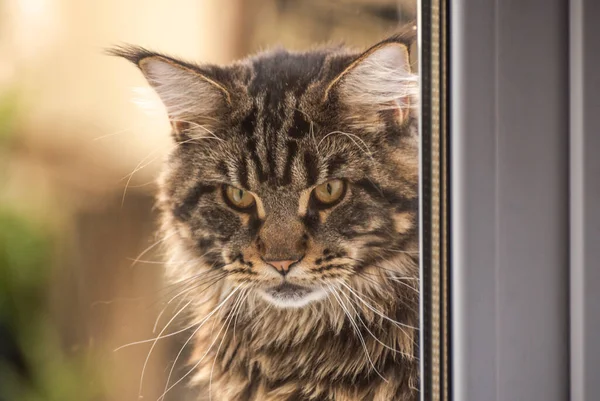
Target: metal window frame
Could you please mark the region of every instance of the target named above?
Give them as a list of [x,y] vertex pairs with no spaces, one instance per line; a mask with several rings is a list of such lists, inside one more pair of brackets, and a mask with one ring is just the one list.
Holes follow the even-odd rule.
[[600,97],[597,92],[600,88],[600,27],[597,21],[600,17],[600,2],[593,0],[571,0],[570,5],[570,140],[570,231],[571,237],[570,274],[570,323],[571,365],[570,380],[572,401],[586,401],[597,400],[600,396],[600,381],[597,376],[600,371],[600,210],[600,124]]
[[[422,109],[421,201],[422,271],[422,400],[492,401],[553,400],[596,401],[600,395],[600,274],[600,207],[600,72],[600,2],[593,0],[454,0],[449,3],[448,22],[439,16],[445,0],[420,0],[420,30]],[[444,22],[450,25],[448,49],[442,41]],[[450,271],[443,257],[450,257]],[[450,278],[449,285],[444,284],[444,275]],[[450,85],[442,84],[446,75]],[[443,210],[449,203],[449,214]]]
[[551,401],[568,400],[569,382],[568,284],[569,242],[568,211],[568,109],[568,0],[523,1],[458,0],[452,3],[452,149],[453,283],[453,306],[454,326],[453,359],[454,399],[464,401],[540,400]]
[[462,401],[559,400],[592,401],[600,394],[600,382],[594,377],[600,369],[600,329],[600,214],[597,207],[600,203],[600,98],[595,94],[600,87],[600,47],[597,40],[600,36],[600,3],[593,0],[502,1],[496,0],[455,0],[450,3],[450,193],[451,281],[452,399]]

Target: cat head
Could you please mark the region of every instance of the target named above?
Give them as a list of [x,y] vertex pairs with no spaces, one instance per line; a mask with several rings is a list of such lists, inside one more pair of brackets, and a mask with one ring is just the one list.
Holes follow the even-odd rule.
[[[336,285],[367,286],[378,281],[377,274],[406,276],[402,266],[415,266],[416,257],[406,250],[417,238],[418,162],[415,107],[418,88],[417,78],[410,70],[407,47],[402,37],[392,37],[361,53],[342,48],[320,49],[302,53],[277,50],[259,54],[228,66],[197,65],[135,47],[117,48],[112,53],[126,58],[138,66],[167,109],[176,145],[169,155],[161,181],[159,200],[165,238],[173,255],[168,269],[177,279],[204,279],[204,283],[220,281],[223,289],[248,288],[267,302],[283,307],[300,307],[325,298]],[[409,262],[391,265],[385,262],[398,259],[399,255]]]

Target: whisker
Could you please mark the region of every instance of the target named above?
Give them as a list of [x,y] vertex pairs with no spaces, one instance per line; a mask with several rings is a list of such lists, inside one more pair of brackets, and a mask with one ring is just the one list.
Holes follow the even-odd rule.
[[[412,277],[396,276],[399,272],[389,269],[377,264],[371,264],[369,265],[382,270],[390,274],[388,278],[395,282],[399,283],[414,291],[419,295],[419,289],[410,285],[407,283],[403,282],[403,280],[413,280],[418,282],[421,279],[418,277]],[[363,260],[354,258],[346,257],[349,259],[354,260],[360,262],[364,262]],[[361,272],[358,274],[369,274],[366,272]],[[374,281],[372,282],[378,284]]]
[[212,380],[214,368],[219,353],[222,345],[227,334],[228,329],[230,325],[233,320],[234,316],[236,316],[238,308],[240,307],[245,298],[243,297],[246,295],[247,289],[243,289],[241,294],[238,297],[235,303],[225,321],[227,324],[227,326],[217,349],[213,362],[209,378],[209,401],[213,400],[212,399]]
[[[404,356],[410,359],[414,358],[414,356],[401,351],[395,349],[384,343],[371,332],[367,325],[361,317],[357,309],[353,305],[351,300],[343,291],[339,293],[345,297],[355,313],[355,314],[358,319],[362,324],[366,330],[376,341],[387,349]],[[404,334],[409,335],[402,328]]]
[[96,141],[104,139],[111,137],[120,135],[127,132],[131,132],[135,129],[141,127],[141,123],[140,125],[135,127],[119,130],[115,132],[99,136],[92,139],[94,141]]
[[[148,162],[146,162],[150,157],[163,149],[163,147],[158,147],[152,151],[137,164],[132,172],[125,176],[120,180],[127,179],[123,193],[121,203],[123,207],[128,187],[131,181],[136,172],[137,172],[144,168],[156,160],[159,156],[155,157]],[[187,143],[196,140],[194,139],[190,139],[185,141],[180,142],[166,150],[167,153],[169,153],[178,147],[185,143]]]
[[[168,307],[170,305],[166,304],[162,309],[155,320],[152,331],[153,335],[156,332],[158,324],[160,320],[160,319]],[[180,302],[177,306],[176,308],[178,308],[181,302],[181,299]]]
[[397,325],[411,329],[418,330],[418,328],[413,326],[408,325],[397,321],[389,317],[376,309],[365,301],[349,286],[346,283],[342,282],[338,282],[342,285],[347,289],[353,294],[355,295],[357,299],[361,301],[363,304],[373,312],[377,314],[381,317]]
[[[390,279],[397,280],[416,281],[421,280],[417,277],[399,276],[384,276]],[[357,274],[363,274],[369,276],[376,277],[380,277],[382,276],[374,272],[369,272],[361,271]]]
[[365,263],[365,259],[354,258],[347,256],[346,255],[345,259],[349,259],[358,262],[366,267],[372,266],[380,269],[386,271],[395,275],[395,278],[411,280],[419,280],[419,278],[418,277],[414,277],[396,276],[399,272],[391,269],[386,268],[380,265],[373,263]]
[[198,288],[208,283],[203,289],[199,291],[200,293],[213,285],[217,282],[221,280],[229,274],[225,272],[218,272],[218,274],[212,277],[208,277],[198,282],[191,282],[186,285],[192,286],[187,288],[186,288],[181,291],[177,294],[172,297],[166,304],[170,304],[174,300],[180,296]]
[[156,184],[156,180],[154,178],[153,180],[147,181],[148,182],[132,185],[130,183],[129,188],[142,188],[147,186]]
[[[235,335],[237,323],[239,315],[238,313],[235,318],[233,329],[233,333],[234,339],[236,338]],[[247,291],[244,300],[241,302],[244,303],[249,296],[250,295],[250,291]]]
[[171,119],[172,122],[181,122],[189,124],[193,126],[201,129],[210,134],[212,135],[208,136],[198,137],[193,138],[194,140],[201,139],[214,139],[218,140],[222,142],[226,142],[221,138],[217,137],[213,132],[204,126],[194,122],[185,120],[175,119]]
[[[157,294],[161,296],[168,296],[179,289],[175,286],[181,286],[190,285],[189,281],[197,278],[206,272],[202,272],[204,273],[197,274],[185,279],[169,285],[164,286],[157,290]],[[139,296],[141,297],[129,298],[122,297],[109,300],[99,300],[94,302],[90,305],[90,309],[100,305],[110,305],[119,302],[139,302],[143,301],[148,300],[148,296]],[[155,299],[154,301],[144,305],[149,309],[162,301],[159,299]],[[218,271],[212,271],[209,273],[218,273]]]
[[143,297],[117,297],[119,298],[115,298],[108,300],[98,300],[91,303],[89,307],[91,309],[101,305],[110,305],[119,302],[137,302],[141,301],[145,298]]
[[189,263],[192,261],[176,261],[154,260],[149,260],[130,258],[125,258],[128,260],[136,263],[151,264],[163,265],[167,266],[174,265],[184,265]]
[[202,319],[198,326],[187,340],[180,349],[172,365],[167,378],[165,389],[163,393],[157,400],[158,401],[164,398],[169,391],[191,373],[191,371],[195,370],[199,364],[206,354],[202,358],[189,372],[172,385],[169,387],[170,380],[174,369],[182,353],[185,348],[198,332],[203,325],[220,309],[221,309],[226,302],[239,290],[242,285],[240,284],[218,305],[206,316]]
[[[364,276],[368,273],[365,272],[358,272],[357,274],[366,280],[378,287],[382,287],[380,283],[370,277],[368,277]],[[414,309],[412,306],[405,302],[402,303],[402,306],[418,314],[418,310]],[[372,301],[374,300],[364,294],[362,294],[363,296]],[[399,281],[391,279],[389,276],[388,278],[395,282],[399,282]]]
[[404,250],[392,249],[387,248],[384,250],[397,253],[401,253],[413,255],[418,255],[419,253],[419,251],[406,251]]
[[[186,278],[170,284],[164,286],[158,290],[159,295],[166,297],[170,296],[175,292],[188,285],[194,284],[194,285],[199,283],[192,281],[199,279],[206,280],[210,279],[208,276],[214,275],[225,272],[218,270],[208,270],[190,276]],[[150,304],[149,307],[154,305],[161,301],[157,299],[157,301]],[[211,266],[209,269],[213,267]]]
[[134,259],[132,264],[129,266],[131,267],[135,266],[140,258],[141,258],[147,253],[158,245],[167,240],[177,234],[174,232],[170,234],[166,236],[165,236],[148,247],[144,250]]
[[[419,288],[414,287],[403,281],[401,277],[388,276],[388,278],[395,282],[403,285],[417,294],[419,294],[420,293]],[[390,273],[395,273],[394,271],[383,268],[381,266],[373,265],[376,267],[386,271]]]
[[[358,136],[354,134],[340,131],[332,131],[326,135],[321,139],[317,145],[317,150],[322,142],[330,136],[336,134],[345,136],[351,140],[361,151],[366,153],[372,161],[374,161],[373,154],[368,146],[363,139]],[[357,141],[361,142],[364,147],[360,146]]]
[[[164,339],[186,331],[196,326],[197,322],[191,325],[184,328],[168,334],[164,335],[164,336],[160,334],[156,337],[150,338],[152,339],[141,340],[129,343],[116,348],[113,352],[116,352],[122,349],[135,345],[143,344],[153,342],[157,340]],[[227,275],[226,274],[217,279],[213,279],[210,284],[203,288],[203,290],[213,285]],[[177,313],[167,325],[168,326],[173,319],[177,317]],[[165,307],[165,310],[168,305],[174,298],[172,298]],[[197,286],[190,289],[191,290],[196,288],[200,286]],[[184,308],[190,303],[188,302]],[[161,313],[161,315],[164,311],[164,308]]]
[[164,261],[156,261],[139,259],[131,258],[127,258],[125,259],[136,263],[149,264],[161,265],[165,265],[174,264],[172,265],[178,264],[182,264],[180,263],[172,262],[172,263]]
[[142,397],[143,387],[143,381],[147,365],[151,355],[159,339],[172,322],[176,319],[177,316],[191,304],[191,301],[188,301],[169,321],[164,327],[154,341],[148,353],[143,366],[140,379],[139,396]]
[[139,162],[134,168],[134,169],[127,177],[123,177],[128,179],[127,180],[124,188],[122,197],[121,202],[121,208],[124,204],[128,188],[135,173],[141,170],[159,158],[157,157],[153,158],[148,162],[144,164],[145,161],[151,156],[162,149],[158,148],[153,151]]
[[340,297],[336,292],[334,288],[328,285],[332,294],[340,305],[341,308],[343,309],[355,331],[362,345],[368,360],[373,369],[376,373],[383,380],[388,383],[387,379],[381,375],[375,366],[370,356],[364,339],[357,325],[353,319],[350,313],[342,302]]

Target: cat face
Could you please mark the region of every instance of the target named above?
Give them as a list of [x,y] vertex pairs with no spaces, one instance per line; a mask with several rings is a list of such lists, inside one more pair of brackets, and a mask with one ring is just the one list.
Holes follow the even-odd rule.
[[227,67],[198,66],[136,48],[119,49],[114,52],[136,63],[165,104],[172,122],[176,146],[169,156],[162,179],[159,200],[166,236],[177,250],[175,258],[185,259],[185,264],[172,267],[172,273],[181,279],[212,272],[226,283],[225,287],[247,286],[266,301],[280,307],[300,307],[325,298],[334,285],[367,285],[374,280],[369,269],[378,266],[384,270],[386,260],[396,257],[416,235],[418,176],[416,123],[411,106],[415,104],[416,78],[410,72],[406,47],[393,37],[362,53],[354,53],[340,48],[300,53],[282,51],[268,52]]

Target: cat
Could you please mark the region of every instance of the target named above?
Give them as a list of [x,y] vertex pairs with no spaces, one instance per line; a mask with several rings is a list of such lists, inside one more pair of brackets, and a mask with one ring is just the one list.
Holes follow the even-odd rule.
[[183,346],[193,346],[188,373],[169,381],[167,389],[187,378],[198,387],[201,399],[224,400],[259,400],[414,401],[418,399],[419,374],[418,341],[418,187],[417,76],[411,72],[405,35],[395,35],[360,53],[342,46],[295,52],[280,49],[263,52],[227,66],[199,65],[134,46],[115,47],[111,53],[135,63],[162,101],[170,118],[175,147],[170,153],[159,182],[158,208],[161,214],[161,233],[169,258],[166,264],[168,278],[179,285],[185,301],[180,311],[190,314],[189,339]]

